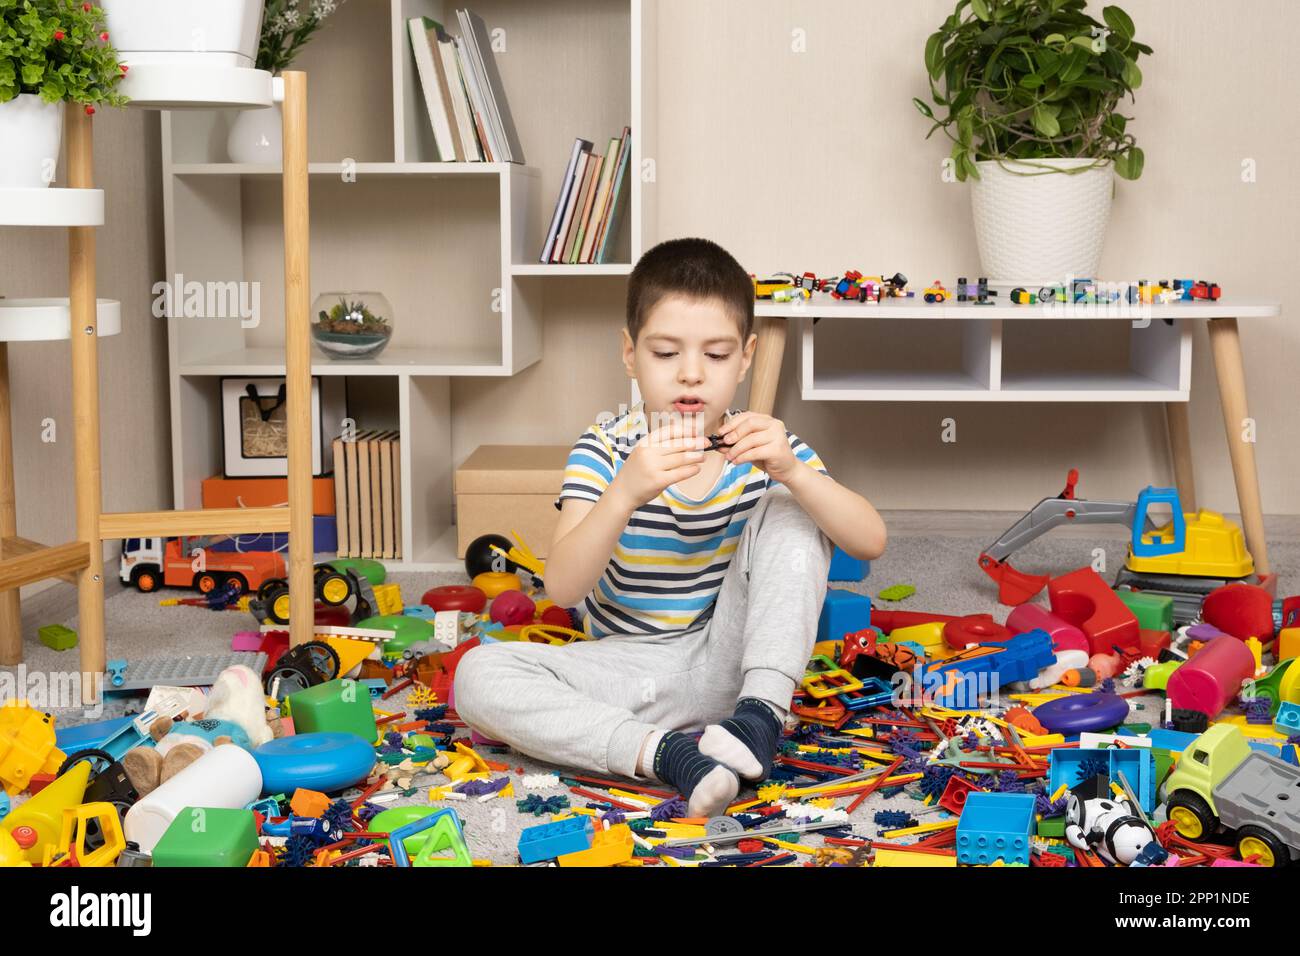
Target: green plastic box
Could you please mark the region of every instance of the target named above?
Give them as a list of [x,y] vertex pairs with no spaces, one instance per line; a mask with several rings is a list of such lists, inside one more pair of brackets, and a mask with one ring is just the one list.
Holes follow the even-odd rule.
[[53,624],[43,626],[38,629],[38,636],[42,644],[56,651],[62,651],[76,647],[78,642],[77,632],[63,625]]
[[1114,592],[1136,617],[1140,628],[1150,630],[1172,631],[1174,626],[1173,617],[1173,601],[1170,597],[1120,589]]
[[172,822],[155,847],[152,856],[154,867],[201,867],[244,868],[259,845],[254,812],[244,809],[186,807]]
[[377,727],[370,694],[366,686],[349,679],[328,681],[290,696],[295,734],[322,732],[350,732],[369,742],[377,739]]
[[1037,824],[1037,833],[1039,837],[1062,839],[1065,831],[1066,817],[1062,815],[1055,817],[1046,817],[1039,820]]

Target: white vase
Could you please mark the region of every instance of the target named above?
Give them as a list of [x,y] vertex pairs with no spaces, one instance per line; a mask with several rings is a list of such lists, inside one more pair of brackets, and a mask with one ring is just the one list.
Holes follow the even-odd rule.
[[254,66],[260,37],[265,0],[102,0],[110,41],[118,52],[120,61],[129,65],[167,63],[250,68]]
[[0,105],[0,176],[0,188],[45,188],[54,180],[60,147],[64,113],[64,102],[47,103],[36,94],[23,93]]
[[282,164],[282,105],[284,97],[283,77],[277,76],[272,78],[272,107],[265,109],[241,110],[232,122],[227,139],[227,151],[230,160],[235,163]]
[[[1034,287],[1064,280],[1067,276],[1093,278],[1097,274],[1114,192],[1114,169],[1109,161],[1097,167],[1092,159],[1039,159],[1023,161],[987,161],[976,163],[981,178],[970,180],[975,230],[984,274],[992,281]],[[1081,170],[1073,173],[1043,170]]]

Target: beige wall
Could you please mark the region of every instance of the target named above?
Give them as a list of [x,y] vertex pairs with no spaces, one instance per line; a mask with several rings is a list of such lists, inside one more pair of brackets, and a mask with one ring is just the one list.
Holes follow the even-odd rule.
[[[721,241],[753,272],[809,269],[826,275],[849,268],[901,270],[917,282],[977,273],[978,265],[966,186],[939,181],[946,140],[924,140],[927,124],[909,101],[926,91],[922,61],[924,39],[954,7],[950,0],[780,2],[776,0],[662,0],[660,6],[658,183],[647,188],[648,202],[658,201],[659,239],[696,233]],[[1142,39],[1157,51],[1142,63],[1146,81],[1129,113],[1148,162],[1142,180],[1119,184],[1101,276],[1195,276],[1218,281],[1231,293],[1281,299],[1283,318],[1243,322],[1244,350],[1266,513],[1300,513],[1300,416],[1296,412],[1300,333],[1294,319],[1294,268],[1300,184],[1292,169],[1300,135],[1300,115],[1288,106],[1300,89],[1286,38],[1300,30],[1300,5],[1279,0],[1226,4],[1204,0],[1124,0]],[[818,449],[838,478],[887,508],[1022,509],[1060,488],[1069,466],[1082,468],[1084,495],[1129,498],[1148,483],[1172,483],[1162,409],[1151,405],[883,404],[802,402],[790,343],[776,413]],[[481,443],[501,441],[571,442],[599,409],[614,407],[627,393],[616,355],[622,281],[548,279],[544,361],[508,381],[466,379],[454,383],[456,460]],[[1191,419],[1199,498],[1205,507],[1237,510],[1205,330],[1196,332]],[[940,442],[940,419],[951,415],[958,423],[956,444]],[[806,30],[807,53],[791,53],[791,30]],[[1257,183],[1240,181],[1244,158],[1257,161]]]
[[[171,493],[167,387],[166,325],[151,315],[152,285],[164,272],[158,114],[104,108],[94,117],[95,185],[105,190],[106,222],[97,232],[97,296],[122,302],[122,334],[100,340],[99,357],[102,434],[103,505],[106,511],[150,510],[171,505]],[[53,545],[75,537],[73,478],[73,427],[70,378],[71,360],[68,342],[10,344],[9,352],[19,535]],[[66,230],[0,228],[0,294],[10,298],[68,295],[68,243]],[[54,443],[42,441],[43,419],[54,419]],[[55,185],[66,185],[66,161],[61,158]]]

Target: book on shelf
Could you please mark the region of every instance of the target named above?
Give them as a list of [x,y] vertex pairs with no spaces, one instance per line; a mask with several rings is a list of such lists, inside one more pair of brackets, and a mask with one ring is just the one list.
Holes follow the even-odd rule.
[[610,138],[604,155],[594,154],[592,142],[579,138],[575,139],[569,163],[563,178],[540,261],[544,263],[579,264],[605,263],[610,250],[612,237],[616,236],[630,153],[630,127],[624,127],[622,135]]
[[366,430],[357,433],[354,440],[334,439],[334,447],[341,467],[336,466],[335,487],[338,528],[338,552],[341,557],[359,557],[381,559],[400,559],[402,555],[401,539],[400,434],[392,430]]
[[488,30],[481,17],[468,10],[457,10],[460,36],[451,36],[440,22],[428,17],[408,18],[407,25],[418,77],[440,161],[524,162],[524,155],[491,46]]

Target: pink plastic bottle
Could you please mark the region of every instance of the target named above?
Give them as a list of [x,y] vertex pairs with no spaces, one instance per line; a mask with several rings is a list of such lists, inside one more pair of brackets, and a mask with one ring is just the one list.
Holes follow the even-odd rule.
[[1078,650],[1091,654],[1091,646],[1086,636],[1081,629],[1057,616],[1039,604],[1023,604],[1013,609],[1007,618],[1006,625],[1015,635],[1037,628],[1046,631],[1052,638],[1053,651]]
[[1167,683],[1166,694],[1174,708],[1195,710],[1206,714],[1212,719],[1221,713],[1239,691],[1244,681],[1254,676],[1255,670],[1254,656],[1244,642],[1232,636],[1214,638],[1191,658],[1172,672]]

